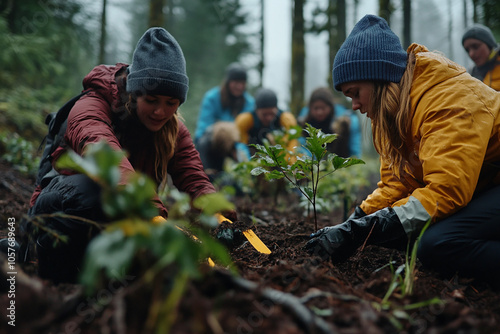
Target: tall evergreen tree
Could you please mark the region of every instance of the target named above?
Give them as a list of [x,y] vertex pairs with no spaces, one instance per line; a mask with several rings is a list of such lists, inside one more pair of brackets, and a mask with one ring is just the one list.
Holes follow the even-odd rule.
[[[333,87],[332,77],[333,63],[336,53],[346,38],[347,37],[346,26],[346,0],[328,0],[328,4],[326,9],[322,9],[318,7],[313,10],[313,21],[306,31],[312,33],[318,34],[326,31],[328,35],[328,52],[329,70],[327,76],[328,86]],[[316,21],[321,22],[326,22],[323,24],[317,24]],[[324,16],[327,18],[325,19],[318,18]]]
[[107,4],[107,0],[102,0],[102,5],[101,26],[101,30],[99,48],[99,55],[98,62],[101,64],[105,63],[105,52],[107,32],[106,28]]
[[149,26],[152,27],[160,27],[164,26],[165,19],[163,13],[164,8],[165,4],[165,0],[150,0],[149,20]]
[[259,59],[260,59],[258,64],[257,67],[259,74],[260,86],[264,85],[263,84],[263,75],[265,64],[265,60],[264,56],[265,48],[264,49],[265,43],[265,20],[264,22],[265,17],[264,0],[260,0],[260,20],[261,24],[260,31],[260,42]]
[[21,86],[28,86],[35,89],[49,86],[76,90],[81,88],[81,80],[74,80],[88,70],[89,64],[88,59],[94,59],[95,49],[89,48],[88,45],[94,45],[91,34],[86,26],[89,19],[84,12],[80,1],[72,0],[63,1],[59,0],[24,0],[22,1],[9,1],[0,3],[0,35],[2,40],[3,50],[0,63],[0,89]]
[[390,26],[391,22],[391,17],[392,13],[394,10],[394,8],[391,2],[391,0],[379,0],[379,16],[385,19]]
[[53,111],[69,98],[81,90],[82,78],[95,63],[97,42],[93,37],[99,34],[90,31],[88,27],[93,18],[85,13],[80,1],[74,0],[25,0],[21,1],[0,1],[0,43],[3,49],[0,55],[0,129],[16,132],[25,138],[39,142],[46,132],[46,127],[43,123],[47,112]]
[[293,6],[292,23],[291,70],[290,111],[297,116],[304,103],[305,97],[305,56],[306,58],[304,35],[305,31],[304,22],[304,8],[305,0],[293,0]]
[[411,27],[412,15],[411,0],[403,0],[403,48],[408,48],[411,43]]

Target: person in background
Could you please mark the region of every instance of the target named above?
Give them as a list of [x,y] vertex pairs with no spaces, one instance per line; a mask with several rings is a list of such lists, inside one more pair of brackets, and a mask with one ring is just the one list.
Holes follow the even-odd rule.
[[[307,106],[302,109],[298,118],[299,125],[303,127],[307,123],[327,134],[336,133],[338,136],[336,140],[328,145],[328,150],[342,157],[348,157],[352,156],[361,157],[362,138],[359,118],[355,113],[341,105],[334,102],[334,95],[330,88],[326,87],[319,87],[312,92]],[[308,136],[304,130],[304,137]]]
[[359,110],[371,119],[374,146],[380,155],[380,181],[377,188],[355,209],[353,214],[343,223],[323,228],[312,235],[306,246],[311,253],[331,258],[335,262],[344,260],[350,256],[364,243],[403,249],[419,235],[427,222],[431,223],[420,239],[417,255],[423,265],[447,276],[456,274],[473,277],[495,284],[500,282],[500,172],[500,94],[472,77],[463,67],[421,45],[412,44],[405,53],[398,38],[382,18],[368,14],[358,22],[337,53],[333,65],[333,80],[335,89],[352,99],[352,110]]
[[210,126],[219,121],[234,121],[236,116],[242,112],[247,111],[252,111],[255,107],[255,101],[252,95],[247,92],[247,71],[243,66],[237,63],[231,63],[226,69],[225,77],[221,85],[213,88],[206,92],[202,101],[194,136],[196,145],[199,150],[198,141]]
[[[268,140],[272,146],[275,143],[272,137],[272,132],[276,130],[285,131],[298,124],[292,113],[283,111],[278,108],[277,96],[273,90],[265,88],[260,88],[255,95],[256,109],[250,112],[244,112],[236,117],[235,122],[241,134],[241,142],[248,145],[253,144],[264,144],[264,140]],[[298,141],[294,139],[289,141],[287,147],[288,151],[294,151],[298,145]],[[250,147],[251,154],[255,153],[253,147]]]
[[471,59],[475,64],[469,72],[474,77],[482,81],[487,85],[497,91],[500,91],[500,49],[496,40],[489,28],[480,24],[474,24],[471,28],[467,29],[462,38],[462,44],[465,50]]
[[224,121],[219,121],[209,127],[198,141],[198,149],[205,171],[212,182],[218,178],[224,171],[225,162],[229,159],[235,162],[241,162],[250,160],[250,154],[246,145],[241,142],[239,131],[234,122]]
[[[124,185],[131,174],[137,171],[149,176],[159,185],[164,184],[168,176],[179,190],[190,195],[193,199],[201,195],[216,192],[204,171],[202,163],[187,128],[180,119],[178,109],[187,98],[188,80],[184,55],[175,38],[163,28],[149,28],[137,43],[131,65],[120,63],[113,66],[101,65],[95,67],[83,80],[84,90],[91,90],[78,100],[69,113],[63,144],[53,154],[54,164],[65,150],[70,149],[83,156],[88,145],[104,140],[115,150],[125,150],[129,155],[120,162],[120,184]],[[58,282],[72,282],[76,280],[87,244],[99,231],[76,218],[54,217],[44,221],[46,227],[68,237],[68,242],[56,245],[48,232],[41,231],[35,236],[40,276]],[[108,222],[101,207],[100,187],[85,175],[60,173],[46,185],[37,187],[31,198],[29,216],[59,212],[103,223]],[[158,209],[158,214],[167,219],[168,211],[157,195],[152,200]]]

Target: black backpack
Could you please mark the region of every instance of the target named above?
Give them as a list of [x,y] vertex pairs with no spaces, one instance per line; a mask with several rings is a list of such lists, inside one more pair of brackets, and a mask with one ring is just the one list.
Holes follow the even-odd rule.
[[45,145],[40,161],[37,177],[35,185],[44,188],[58,173],[52,166],[52,153],[60,146],[65,134],[67,126],[67,118],[73,106],[83,95],[87,94],[91,90],[86,90],[75,96],[68,101],[56,112],[47,115],[45,122],[48,126],[48,133],[45,137],[40,146]]

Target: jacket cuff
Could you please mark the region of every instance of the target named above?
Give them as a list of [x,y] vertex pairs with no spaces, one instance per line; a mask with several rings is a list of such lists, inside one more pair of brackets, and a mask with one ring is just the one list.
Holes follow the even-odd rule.
[[431,217],[427,212],[421,203],[416,197],[410,196],[408,202],[401,206],[393,208],[401,223],[408,237],[415,232],[419,233],[425,224]]

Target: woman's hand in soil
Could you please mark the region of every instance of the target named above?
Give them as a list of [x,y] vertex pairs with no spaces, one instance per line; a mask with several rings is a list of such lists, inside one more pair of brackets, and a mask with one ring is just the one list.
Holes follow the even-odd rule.
[[216,239],[223,244],[228,248],[231,249],[235,248],[243,243],[245,239],[244,237],[241,229],[237,227],[232,229],[229,225],[228,227],[219,229],[216,234]]
[[319,256],[324,260],[330,258],[334,262],[340,262],[348,258],[353,254],[357,247],[354,243],[351,233],[351,225],[349,220],[339,225],[326,227],[317,231],[309,236],[313,239],[307,242],[306,247],[307,251],[313,255]]
[[242,232],[248,229],[245,223],[241,222],[237,222],[237,213],[233,210],[225,211],[217,216],[219,221],[219,225],[215,231],[215,235],[216,239],[230,249],[235,248],[243,243],[246,240]]
[[364,243],[378,245],[391,248],[404,249],[408,241],[406,234],[395,212],[392,208],[384,208],[372,214],[359,218],[351,218],[341,224],[324,228],[311,235],[311,239],[306,245],[306,249],[312,254],[319,256],[324,260],[329,256],[333,262],[340,262],[345,260],[349,257]]

